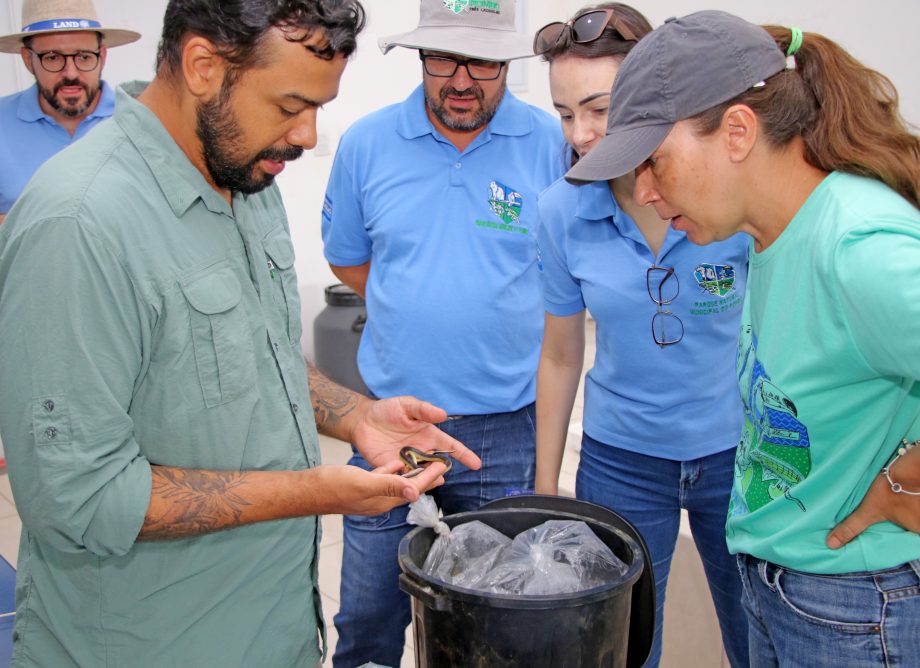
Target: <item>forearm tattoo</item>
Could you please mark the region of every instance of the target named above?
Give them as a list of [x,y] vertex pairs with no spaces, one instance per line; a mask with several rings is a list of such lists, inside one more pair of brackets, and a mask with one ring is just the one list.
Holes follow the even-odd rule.
[[309,383],[312,404],[318,429],[324,433],[328,433],[335,429],[339,422],[353,410],[358,404],[360,395],[333,382],[308,361]]
[[243,472],[215,472],[152,466],[152,496],[166,503],[167,509],[158,516],[153,516],[153,511],[149,511],[138,539],[151,541],[177,539],[214,532],[242,524],[243,511],[252,504],[236,492],[246,484],[247,473]]

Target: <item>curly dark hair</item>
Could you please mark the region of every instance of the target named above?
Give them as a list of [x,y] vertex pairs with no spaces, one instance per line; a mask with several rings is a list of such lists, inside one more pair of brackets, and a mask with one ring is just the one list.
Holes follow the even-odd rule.
[[311,38],[319,29],[325,37],[319,44],[305,47],[318,57],[331,61],[336,55],[350,56],[356,48],[357,36],[366,25],[366,12],[358,0],[170,0],[165,13],[163,31],[158,48],[156,65],[158,71],[177,72],[181,64],[183,43],[188,36],[197,35],[206,38],[217,46],[220,54],[230,65],[229,74],[260,65],[263,50],[259,48],[267,34],[273,28],[281,28],[288,40],[302,42]]

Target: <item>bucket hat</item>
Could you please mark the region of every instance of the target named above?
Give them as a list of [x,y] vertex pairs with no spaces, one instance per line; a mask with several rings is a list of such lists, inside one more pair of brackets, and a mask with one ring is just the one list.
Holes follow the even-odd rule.
[[92,0],[22,0],[22,32],[0,36],[0,52],[19,54],[24,38],[61,32],[97,32],[103,34],[103,45],[110,48],[130,43],[139,39],[141,35],[134,31],[104,27],[99,20]]
[[517,32],[515,24],[516,0],[420,0],[420,17],[418,27],[412,31],[380,38],[378,44],[384,54],[396,46],[446,52],[481,60],[504,61],[533,56],[532,36]]
[[763,28],[721,11],[702,11],[680,18],[672,18],[640,40],[623,61],[612,86],[606,136],[565,175],[573,183],[613,179],[632,171],[648,158],[665,139],[676,122],[689,118],[737,96],[787,67],[786,56]]

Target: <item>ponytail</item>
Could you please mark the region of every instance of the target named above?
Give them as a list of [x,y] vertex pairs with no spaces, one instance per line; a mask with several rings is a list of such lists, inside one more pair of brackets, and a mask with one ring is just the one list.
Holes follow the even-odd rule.
[[[800,48],[794,53],[795,68],[785,70],[769,78],[764,86],[754,88],[733,99],[695,117],[700,133],[707,134],[714,132],[721,122],[725,110],[737,102],[749,106],[758,116],[769,144],[780,149],[798,136],[804,140],[806,162],[825,171],[840,171],[879,179],[920,209],[920,139],[910,131],[898,111],[898,92],[887,77],[864,66],[833,41],[816,33],[803,33]],[[785,54],[794,35],[787,27],[763,26]]]

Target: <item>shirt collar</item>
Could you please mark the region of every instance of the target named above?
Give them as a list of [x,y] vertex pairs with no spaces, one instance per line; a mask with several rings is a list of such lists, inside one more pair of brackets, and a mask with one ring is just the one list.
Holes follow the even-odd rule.
[[[18,118],[25,122],[34,122],[45,119],[53,123],[58,124],[56,120],[45,112],[41,107],[39,100],[40,93],[36,82],[20,96],[17,112]],[[81,124],[89,119],[98,118],[107,118],[113,115],[115,107],[115,92],[106,82],[102,81],[99,101],[94,110],[81,120]]]
[[[507,90],[495,114],[483,133],[499,134],[509,136],[524,136],[533,131],[533,121],[527,105]],[[413,139],[437,132],[426,112],[426,103],[423,85],[419,85],[410,95],[401,106],[397,126],[397,132],[406,139]]]
[[140,81],[132,81],[119,86],[117,93],[114,118],[148,165],[162,192],[176,216],[181,217],[199,198],[211,212],[232,216],[232,211],[227,201],[217,193],[200,172],[191,162],[153,112],[135,98],[141,94],[149,83]]

